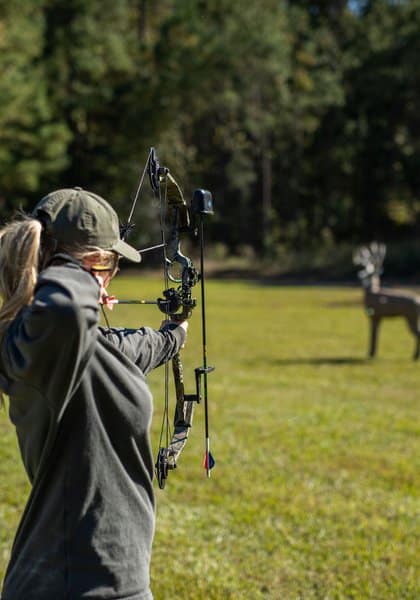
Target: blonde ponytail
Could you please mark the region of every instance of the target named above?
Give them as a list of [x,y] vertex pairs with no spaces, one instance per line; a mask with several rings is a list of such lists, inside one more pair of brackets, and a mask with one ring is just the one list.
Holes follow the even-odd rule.
[[0,294],[2,301],[0,312],[0,336],[2,336],[8,325],[22,308],[32,301],[39,270],[39,258],[42,226],[39,221],[30,217],[24,216],[20,220],[16,220],[3,227],[0,231]]

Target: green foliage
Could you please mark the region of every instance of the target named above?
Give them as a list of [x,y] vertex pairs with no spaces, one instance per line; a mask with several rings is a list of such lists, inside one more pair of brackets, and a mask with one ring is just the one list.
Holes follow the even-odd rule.
[[69,136],[67,128],[59,119],[55,119],[48,101],[48,95],[45,78],[45,64],[41,61],[44,30],[42,14],[38,3],[11,3],[3,6],[0,15],[0,70],[2,74],[0,81],[0,96],[2,100],[2,108],[0,112],[0,203],[6,203],[7,210],[25,203],[26,196],[42,188],[42,179],[63,170],[67,164],[65,149]]
[[[174,595],[193,600],[306,598],[413,600],[418,597],[418,526],[417,517],[419,484],[418,377],[419,364],[411,360],[414,341],[401,319],[383,323],[378,356],[374,361],[367,360],[367,322],[361,304],[361,290],[354,288],[280,287],[248,283],[208,281],[208,361],[217,368],[209,378],[211,445],[217,463],[207,482],[201,464],[204,446],[202,406],[197,407],[189,442],[164,491],[158,491],[157,523],[152,566],[152,586],[156,600],[165,600]],[[0,495],[0,570],[4,569],[14,531],[29,490],[18,459],[17,445],[4,413],[0,416],[0,465],[2,480]],[[193,315],[184,352],[186,390],[193,386],[193,368],[200,363],[199,314]],[[160,319],[154,308],[119,307],[110,314],[114,325],[131,326],[135,323],[157,326]],[[139,284],[142,296],[154,298],[161,291],[159,279],[120,278],[113,287],[119,298],[137,296]],[[155,371],[150,378],[155,400],[153,439],[156,448],[162,407],[162,370]]]
[[57,0],[46,3],[44,11],[45,31],[44,62],[46,66],[50,102],[57,114],[63,119],[71,133],[71,139],[68,149],[72,161],[64,175],[71,186],[78,182],[83,185],[96,181],[97,189],[104,192],[115,181],[117,165],[120,161],[122,152],[132,151],[134,141],[132,134],[138,127],[131,87],[138,77],[141,59],[136,32],[136,15],[128,2],[88,2],[70,3]]
[[[243,244],[251,245],[256,253],[270,258],[278,247],[309,248],[326,233],[336,242],[353,242],[380,237],[386,241],[417,237],[420,219],[420,123],[418,113],[419,0],[372,2],[326,2],[264,0],[256,4],[224,0],[143,0],[99,1],[30,0],[10,3],[0,9],[0,54],[2,110],[0,116],[0,213],[6,218],[17,204],[30,205],[53,186],[80,185],[94,189],[111,200],[124,219],[150,145],[157,146],[161,159],[182,183],[188,197],[197,186],[211,189],[215,197],[216,215],[208,232],[213,242],[226,244],[230,253]],[[156,215],[148,197],[139,206],[138,221],[144,225],[132,237],[139,246],[155,243],[158,233],[152,225]]]

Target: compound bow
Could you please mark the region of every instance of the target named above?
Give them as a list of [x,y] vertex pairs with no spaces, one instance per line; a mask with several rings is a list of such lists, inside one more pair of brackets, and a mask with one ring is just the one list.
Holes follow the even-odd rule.
[[[196,305],[196,300],[192,295],[192,289],[200,280],[201,288],[201,305],[203,364],[195,369],[195,393],[186,395],[184,387],[183,368],[179,351],[172,359],[172,368],[175,386],[176,401],[172,435],[170,431],[169,417],[168,366],[165,364],[165,405],[155,469],[159,487],[164,488],[169,471],[176,468],[178,459],[186,444],[193,419],[194,405],[204,400],[205,426],[205,450],[204,465],[208,478],[215,461],[210,452],[208,408],[207,375],[215,369],[207,365],[204,259],[204,231],[203,220],[204,216],[213,214],[212,196],[210,192],[200,189],[195,191],[189,208],[179,186],[167,168],[160,165],[155,149],[151,148],[146,165],[140,178],[138,187],[131,207],[127,223],[121,228],[121,238],[126,239],[133,226],[133,217],[136,204],[147,172],[153,193],[159,199],[160,211],[161,243],[139,251],[143,253],[161,247],[163,252],[165,289],[162,297],[154,301],[117,301],[121,303],[157,304],[169,321],[181,322],[191,317],[192,312]],[[196,269],[191,259],[181,252],[181,235],[190,231],[200,240],[200,274]],[[165,223],[169,216],[170,226],[168,240],[165,233]],[[180,271],[177,278],[172,271],[176,264]],[[177,287],[170,287],[169,282],[175,283]]]

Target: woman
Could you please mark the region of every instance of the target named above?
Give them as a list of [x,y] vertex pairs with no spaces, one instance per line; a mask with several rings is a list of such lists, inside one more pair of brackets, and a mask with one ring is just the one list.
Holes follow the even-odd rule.
[[98,326],[99,304],[106,296],[106,288],[116,271],[120,256],[139,263],[140,253],[120,239],[117,214],[106,201],[93,193],[76,188],[56,191],[43,198],[30,216],[11,223],[0,230],[0,292],[3,302],[0,312],[0,386],[9,397],[9,413],[16,430],[23,463],[33,487],[15,538],[2,592],[2,600],[150,599],[149,568],[154,524],[153,463],[149,435],[152,412],[152,399],[145,377],[151,370],[170,359],[185,342],[187,324],[171,324],[161,329],[104,329]]

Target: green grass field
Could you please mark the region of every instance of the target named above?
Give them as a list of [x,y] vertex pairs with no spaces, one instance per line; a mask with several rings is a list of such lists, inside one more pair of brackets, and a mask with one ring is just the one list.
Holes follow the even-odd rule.
[[[211,445],[217,463],[209,480],[205,478],[202,463],[204,444],[203,409],[198,405],[189,442],[164,491],[157,490],[158,510],[152,569],[152,586],[156,600],[179,598],[195,600],[224,599],[419,599],[419,411],[420,363],[411,361],[414,340],[402,320],[383,322],[377,360],[366,360],[367,321],[361,306],[362,293],[358,288],[328,287],[282,287],[241,282],[208,281],[208,361],[217,368],[209,377]],[[28,489],[19,459],[13,432],[3,410],[0,417],[0,580]],[[159,325],[160,318],[153,307],[119,307],[110,314],[113,325]],[[183,354],[187,387],[193,387],[192,369],[201,364],[199,311],[191,319],[188,342]],[[162,283],[152,278],[135,280],[122,276],[113,287],[119,297],[157,297]],[[162,403],[162,369],[150,376],[155,402],[154,440],[157,445]]]

